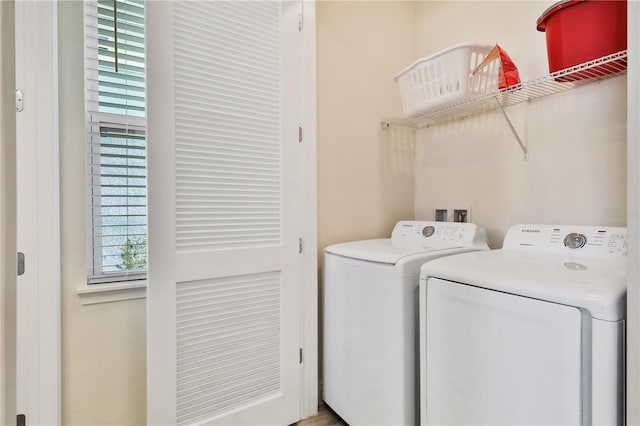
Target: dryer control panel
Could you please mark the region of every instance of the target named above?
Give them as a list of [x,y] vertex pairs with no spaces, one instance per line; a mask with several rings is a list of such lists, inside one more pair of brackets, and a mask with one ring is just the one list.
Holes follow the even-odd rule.
[[471,223],[442,222],[428,221],[400,221],[394,227],[391,238],[392,245],[405,248],[418,248],[463,247],[472,246],[479,238],[486,246],[486,239],[484,230]]
[[509,229],[503,244],[503,250],[526,250],[535,252],[573,254],[578,254],[582,256],[594,256],[603,257],[627,255],[627,229],[620,227],[603,227],[560,225],[515,225]]

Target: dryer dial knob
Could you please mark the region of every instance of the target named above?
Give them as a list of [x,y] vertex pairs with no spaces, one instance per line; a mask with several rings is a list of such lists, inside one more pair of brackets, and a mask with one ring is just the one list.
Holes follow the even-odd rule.
[[585,235],[577,233],[569,233],[564,239],[564,246],[572,249],[576,249],[584,247],[587,241],[587,239]]
[[422,231],[422,235],[426,238],[430,237],[434,234],[435,230],[436,229],[432,226],[425,226]]

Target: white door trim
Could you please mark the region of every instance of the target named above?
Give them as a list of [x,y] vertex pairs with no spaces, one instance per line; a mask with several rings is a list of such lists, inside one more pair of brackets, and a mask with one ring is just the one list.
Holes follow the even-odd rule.
[[13,93],[15,88],[14,37],[14,3],[0,1],[0,70],[0,130],[0,260],[0,322],[0,424],[10,424],[15,421],[16,409],[15,403],[16,393],[16,329],[16,277],[15,273],[16,257],[15,148],[15,108],[13,100]]
[[627,425],[640,425],[640,361],[638,357],[640,353],[640,294],[640,266],[636,260],[640,254],[640,123],[638,119],[640,112],[640,80],[638,76],[640,69],[640,3],[631,0],[628,4],[628,52],[627,97],[628,106],[627,113],[627,171],[628,175],[627,196],[627,221],[629,244],[628,259],[627,319],[626,398],[626,411]]
[[18,251],[25,253],[25,273],[18,278],[17,324],[18,328],[17,411],[26,415],[28,424],[61,424],[60,288],[59,167],[58,140],[58,74],[57,51],[57,3],[20,0],[15,2],[16,56],[16,86],[24,92],[23,111],[16,113],[18,240]]
[[317,131],[316,52],[316,1],[302,1],[302,28],[304,65],[303,74],[303,140],[305,172],[303,179],[305,186],[305,196],[304,205],[306,210],[304,227],[305,231],[304,240],[303,281],[302,300],[304,360],[303,365],[302,401],[301,414],[302,418],[316,414],[318,410],[318,276],[317,249]]

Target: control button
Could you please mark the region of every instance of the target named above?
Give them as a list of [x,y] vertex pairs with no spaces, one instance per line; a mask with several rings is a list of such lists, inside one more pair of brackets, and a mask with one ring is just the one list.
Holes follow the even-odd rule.
[[422,235],[427,238],[432,236],[434,234],[435,230],[436,229],[432,226],[425,226],[422,231]]
[[582,248],[586,244],[587,240],[586,236],[582,234],[576,233],[571,233],[566,235],[564,239],[564,245],[569,248],[574,249]]

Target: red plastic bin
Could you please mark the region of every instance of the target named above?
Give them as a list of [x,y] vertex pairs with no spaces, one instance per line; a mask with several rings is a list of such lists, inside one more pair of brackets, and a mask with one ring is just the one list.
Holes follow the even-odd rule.
[[[554,72],[621,51],[626,50],[627,46],[627,0],[565,0],[557,3],[546,10],[537,21],[537,30],[546,33],[547,50],[550,74]],[[575,78],[565,77],[564,81],[572,81],[580,78],[576,74]]]

